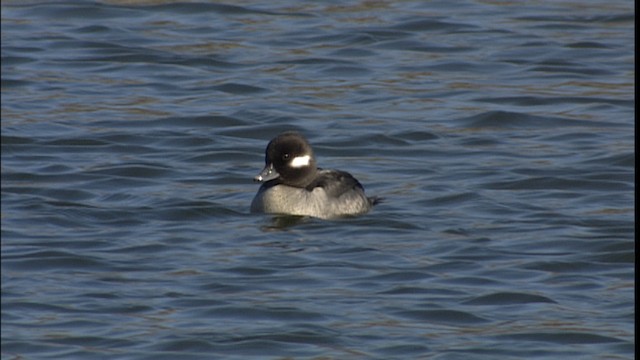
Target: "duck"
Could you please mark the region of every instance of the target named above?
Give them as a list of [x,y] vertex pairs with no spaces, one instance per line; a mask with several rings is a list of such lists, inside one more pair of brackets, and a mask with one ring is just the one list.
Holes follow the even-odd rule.
[[361,215],[370,211],[382,199],[378,197],[366,197],[364,188],[358,180],[348,172],[339,170],[318,168],[313,150],[309,143],[303,135],[295,131],[287,131],[278,135],[268,143],[265,153],[265,167],[253,180],[262,183],[250,206],[251,213],[256,213],[303,216],[325,219],[331,219]]

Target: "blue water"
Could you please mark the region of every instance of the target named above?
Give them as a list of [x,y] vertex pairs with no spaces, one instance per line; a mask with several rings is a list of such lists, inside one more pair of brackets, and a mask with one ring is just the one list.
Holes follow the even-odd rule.
[[[524,2],[449,1],[343,2],[250,0],[232,3],[137,1],[76,2],[2,1],[2,359],[550,359],[630,359],[634,357],[634,109],[634,4],[630,1],[558,1]],[[386,199],[366,216],[334,221],[286,218],[249,214],[249,204],[259,186],[251,181],[263,165],[264,147],[275,134],[291,128],[305,133],[314,147],[320,166],[351,171],[364,185],[369,195]]]

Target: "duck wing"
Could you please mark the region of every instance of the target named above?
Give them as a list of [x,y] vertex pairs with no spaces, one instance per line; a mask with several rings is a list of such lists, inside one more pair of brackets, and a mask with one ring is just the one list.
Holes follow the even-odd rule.
[[329,197],[335,197],[337,198],[348,192],[353,190],[364,191],[363,186],[348,172],[337,170],[328,170],[318,169],[318,176],[305,188],[309,191],[313,191],[313,189],[319,187],[323,188]]

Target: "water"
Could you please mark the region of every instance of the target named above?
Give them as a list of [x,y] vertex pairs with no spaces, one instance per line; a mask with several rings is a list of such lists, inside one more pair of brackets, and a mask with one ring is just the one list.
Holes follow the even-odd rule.
[[[129,359],[293,358],[300,359],[523,359],[629,359],[634,357],[634,7],[631,1],[453,2],[293,2],[176,3],[156,1],[62,2],[2,1],[2,358]],[[349,170],[365,185],[368,194],[387,199],[364,217],[334,221],[276,218],[247,213],[258,186],[250,181],[262,166],[264,148],[271,137],[287,128],[304,132],[314,146],[320,166]]]

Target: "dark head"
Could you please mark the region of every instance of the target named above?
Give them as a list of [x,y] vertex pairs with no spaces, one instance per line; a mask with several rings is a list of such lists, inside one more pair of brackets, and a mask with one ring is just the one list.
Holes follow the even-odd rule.
[[314,179],[317,170],[315,158],[311,147],[305,138],[300,133],[289,131],[281,134],[271,140],[266,149],[265,160],[265,167],[259,175],[253,179],[262,182],[277,179],[284,184],[297,187],[305,187]]

